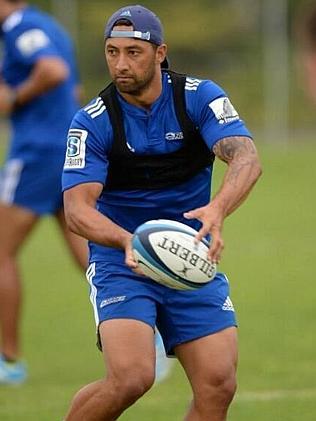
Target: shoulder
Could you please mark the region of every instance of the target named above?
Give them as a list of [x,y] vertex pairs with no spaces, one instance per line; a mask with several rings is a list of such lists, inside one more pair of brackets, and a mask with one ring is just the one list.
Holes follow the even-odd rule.
[[[97,96],[98,97],[93,98],[90,102],[81,109],[82,113],[84,114],[92,120],[94,120],[99,121],[103,119],[107,113],[106,111],[106,107],[101,97]],[[97,117],[102,117],[100,118]]]
[[109,123],[108,113],[104,104],[101,97],[97,96],[79,110],[78,110],[73,119],[72,127],[76,126],[84,128],[98,137],[102,137],[106,136],[111,131],[111,127]]
[[199,100],[214,98],[221,96],[226,96],[225,92],[218,84],[211,80],[207,79],[200,79],[190,76],[186,77],[185,91],[187,97]]
[[44,27],[44,20],[40,13],[37,12],[31,8],[27,7],[27,8],[19,10],[15,12],[7,19],[3,25],[3,29],[4,33],[14,36],[18,35],[28,30],[37,28]]
[[8,41],[12,43],[23,54],[28,55],[36,48],[42,48],[49,44],[50,40],[47,34],[47,26],[45,18],[42,17],[40,13],[26,8],[16,12],[7,19],[3,26],[3,30]]
[[187,76],[185,86],[185,97],[187,110],[190,116],[195,122],[199,121],[201,115],[206,112],[210,108],[212,103],[217,99],[221,98],[225,98],[228,96],[225,92],[218,84],[211,80],[195,78],[197,77]]
[[[213,81],[208,79],[204,79],[189,75],[178,74],[177,72],[172,72],[175,77],[185,77],[185,82],[184,86],[186,102],[189,107],[193,103],[195,107],[197,102],[204,103],[218,97],[222,96],[226,96],[225,92],[218,84]],[[172,75],[168,75],[168,83],[172,85]]]

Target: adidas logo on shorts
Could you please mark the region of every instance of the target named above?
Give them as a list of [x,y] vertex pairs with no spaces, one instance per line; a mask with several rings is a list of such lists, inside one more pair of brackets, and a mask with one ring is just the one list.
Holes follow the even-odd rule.
[[222,310],[227,311],[233,311],[233,312],[235,311],[234,308],[233,304],[229,296],[228,295],[222,307]]

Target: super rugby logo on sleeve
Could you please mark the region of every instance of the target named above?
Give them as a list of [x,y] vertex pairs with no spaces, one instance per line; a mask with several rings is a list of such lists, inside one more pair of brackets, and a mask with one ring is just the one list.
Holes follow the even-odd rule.
[[239,116],[237,112],[227,97],[222,97],[212,101],[209,105],[209,106],[213,112],[220,124],[228,123],[232,121],[239,120]]
[[84,130],[76,129],[70,129],[68,133],[67,144],[67,149],[65,162],[64,167],[66,169],[81,169],[85,167],[86,137],[87,139],[88,132]]

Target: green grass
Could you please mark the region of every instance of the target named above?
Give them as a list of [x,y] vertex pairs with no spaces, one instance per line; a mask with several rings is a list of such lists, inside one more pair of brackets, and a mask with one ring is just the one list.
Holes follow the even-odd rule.
[[[316,419],[316,373],[315,340],[316,322],[315,313],[316,291],[313,283],[315,278],[316,248],[314,242],[316,212],[314,161],[316,147],[311,144],[300,144],[281,149],[259,145],[265,173],[247,202],[227,220],[224,232],[226,246],[221,267],[230,277],[233,301],[238,311],[240,351],[239,378],[239,390],[230,412],[229,421],[312,421]],[[13,388],[0,388],[0,421],[46,421],[61,420],[75,391],[83,385],[101,376],[104,370],[100,353],[95,349],[94,321],[88,297],[88,287],[83,276],[73,263],[52,221],[48,219],[42,221],[26,245],[21,257],[25,296],[24,315],[22,328],[23,350],[29,366],[30,380],[25,386]],[[190,400],[190,391],[181,368],[177,365],[169,381],[154,388],[119,419],[123,421],[180,421]],[[217,184],[222,171],[220,164],[216,171]]]

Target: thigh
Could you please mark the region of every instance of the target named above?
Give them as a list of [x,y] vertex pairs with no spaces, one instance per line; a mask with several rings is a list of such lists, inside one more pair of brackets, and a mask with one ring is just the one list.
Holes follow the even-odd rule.
[[23,208],[16,206],[9,206],[0,204],[0,253],[6,255],[15,255],[27,236],[34,226],[38,219],[38,216],[31,212]]
[[227,278],[224,274],[218,273],[212,282],[198,290],[194,291],[179,291],[168,289],[164,297],[163,305],[159,307],[157,326],[164,340],[167,354],[172,355],[176,346],[190,341],[210,335],[230,327],[237,325],[234,308],[231,300],[229,296],[229,284]]
[[238,354],[237,345],[237,330],[234,326],[211,335],[206,336],[178,346],[175,348],[175,352],[187,375],[195,391],[204,384],[215,383],[220,383],[235,376],[237,365]]
[[99,331],[105,363],[107,369],[108,375],[118,377],[129,375],[138,374],[141,372],[150,372],[154,375],[155,358],[154,335],[154,331],[151,326],[138,320],[128,319],[113,319],[102,322],[99,327]]
[[159,299],[159,290],[149,282],[142,281],[142,277],[135,274],[123,263],[106,263],[94,262],[89,265],[86,273],[87,279],[90,285],[90,298],[93,308],[97,329],[104,321],[116,319],[127,319],[142,322],[147,325],[153,330],[156,323],[156,306]]

